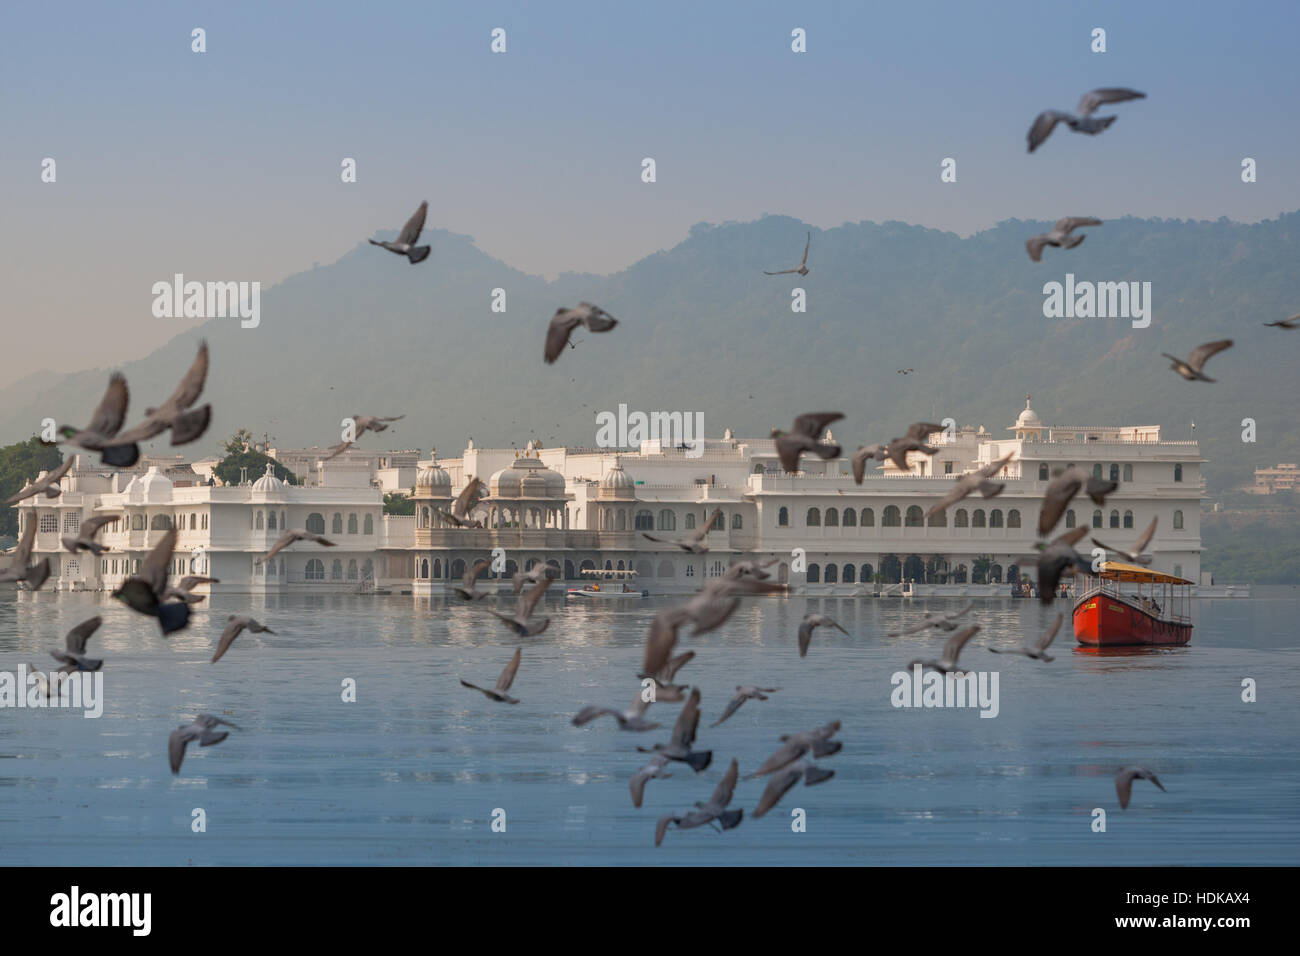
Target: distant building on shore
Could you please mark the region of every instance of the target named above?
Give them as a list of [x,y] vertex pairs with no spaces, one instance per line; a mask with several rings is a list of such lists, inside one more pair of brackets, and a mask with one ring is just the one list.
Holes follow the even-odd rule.
[[1271,468],[1255,469],[1253,486],[1248,486],[1245,490],[1255,494],[1269,495],[1281,492],[1294,492],[1297,488],[1297,482],[1300,478],[1300,466],[1296,463],[1280,463]]
[[[1127,548],[1154,516],[1159,518],[1152,568],[1200,581],[1201,458],[1197,441],[1162,440],[1158,426],[1045,425],[1027,402],[1005,438],[968,426],[930,436],[937,455],[913,455],[908,472],[886,463],[855,485],[847,456],[828,461],[805,456],[799,474],[782,473],[772,439],[706,438],[701,453],[651,440],[635,449],[570,448],[483,449],[469,442],[460,458],[406,462],[407,453],[368,453],[321,462],[319,448],[275,455],[298,474],[315,472],[313,484],[290,487],[269,474],[232,487],[182,486],[153,466],[143,474],[106,472],[81,455],[59,499],[33,498],[20,503],[21,521],[38,521],[36,551],[52,557],[55,588],[112,588],[135,569],[167,528],[180,529],[175,574],[207,568],[224,590],[269,593],[360,589],[369,582],[422,594],[438,593],[459,580],[467,564],[503,549],[506,575],[545,562],[565,580],[579,580],[584,570],[635,570],[639,586],[657,591],[694,590],[738,559],[776,559],[772,571],[795,591],[851,594],[902,581],[1004,591],[1023,576],[1033,577],[1037,517],[1042,496],[1055,470],[1072,464],[1121,484],[1102,507],[1081,496],[1073,501],[1054,534],[1082,525],[1112,546]],[[1014,456],[997,477],[1006,488],[994,498],[971,497],[928,519],[925,511],[961,476],[1009,454]],[[98,558],[61,552],[58,539],[92,514],[114,515],[101,540],[112,549]],[[415,515],[384,515],[376,468],[384,458],[404,483],[411,467]],[[457,527],[443,516],[472,476],[486,485],[472,513],[482,527]],[[265,564],[259,560],[286,527],[312,530],[336,541],[335,549],[300,542]],[[719,510],[707,537],[708,553],[696,554],[642,537],[686,538]]]

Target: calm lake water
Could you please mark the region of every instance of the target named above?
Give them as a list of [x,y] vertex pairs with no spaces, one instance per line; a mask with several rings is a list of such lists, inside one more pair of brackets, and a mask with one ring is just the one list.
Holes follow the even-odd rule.
[[[587,702],[625,707],[633,700],[648,620],[672,598],[658,597],[613,607],[555,595],[546,601],[550,630],[526,641],[510,707],[458,686],[459,677],[490,687],[520,641],[482,609],[394,595],[255,599],[233,595],[198,605],[189,629],[164,640],[152,623],[101,595],[0,594],[0,671],[51,661],[47,653],[74,624],[97,612],[106,618],[88,653],[104,659],[104,713],[96,720],[69,710],[0,709],[0,865],[450,864],[1295,864],[1300,846],[1300,762],[1295,759],[1300,712],[1300,590],[1261,588],[1252,600],[1194,601],[1194,640],[1185,648],[1104,656],[1076,650],[1066,622],[1051,665],[987,653],[988,643],[1011,646],[1055,615],[1028,601],[983,601],[968,617],[984,629],[967,648],[968,664],[999,673],[1000,713],[990,720],[973,709],[902,709],[891,706],[891,676],[916,655],[936,656],[945,636],[935,631],[892,640],[883,635],[926,610],[956,611],[961,600],[751,598],[720,632],[681,641],[699,654],[678,676],[703,690],[703,714],[697,747],[714,750],[713,766],[698,774],[675,762],[672,778],[649,781],[642,809],[632,807],[627,779],[647,759],[634,748],[667,738],[679,704],[656,704],[649,712],[665,725],[647,734],[620,732],[608,717],[576,729],[568,721]],[[744,777],[779,745],[779,735],[817,726],[841,719],[842,752],[821,762],[837,775],[823,786],[794,788],[764,819],[751,819],[765,781],[741,781],[732,806],[746,809],[745,822],[728,832],[670,830],[662,848],[652,846],[656,817],[707,799],[734,755]],[[167,734],[199,712],[223,715],[243,727],[214,748],[191,745],[179,777],[167,767]],[[227,614],[250,612],[279,633],[241,636],[219,664],[207,663]],[[1118,809],[1114,770],[1132,762],[1157,771],[1168,793],[1138,780],[1127,812]],[[838,618],[852,636],[820,628],[807,658],[798,657],[795,629],[809,607]],[[768,702],[750,701],[724,725],[712,729],[736,684],[780,686]],[[1258,702],[1241,702],[1244,678],[1258,681]],[[1107,833],[1091,831],[1095,807],[1107,810]],[[806,832],[792,832],[790,810],[806,810]],[[357,702],[342,702],[343,679],[356,679]],[[195,807],[206,811],[207,832],[190,831]],[[506,832],[492,832],[492,815],[505,810]]]

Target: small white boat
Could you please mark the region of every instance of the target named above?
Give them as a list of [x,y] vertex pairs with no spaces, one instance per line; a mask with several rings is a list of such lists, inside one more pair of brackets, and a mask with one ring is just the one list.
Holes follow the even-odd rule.
[[583,569],[581,574],[592,579],[580,588],[568,588],[567,596],[589,598],[594,600],[633,599],[645,598],[649,596],[648,590],[634,587],[635,570]]

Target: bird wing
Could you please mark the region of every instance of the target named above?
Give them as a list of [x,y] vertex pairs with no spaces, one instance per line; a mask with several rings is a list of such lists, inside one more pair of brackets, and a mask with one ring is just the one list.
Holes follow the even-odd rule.
[[397,242],[410,245],[417,241],[425,223],[428,205],[427,201],[423,201],[401,230]]
[[1054,226],[1054,230],[1061,233],[1068,234],[1076,228],[1087,226],[1099,226],[1103,224],[1101,220],[1089,217],[1070,217],[1058,220]]
[[805,656],[811,641],[812,632],[816,625],[814,618],[806,617],[801,623],[798,629],[798,640],[800,656]]
[[806,265],[811,239],[811,233],[808,231],[805,249],[803,255],[801,262],[801,267]]
[[722,716],[711,726],[717,726],[724,722],[731,716],[749,699],[747,695],[743,693],[739,693],[730,700]]
[[815,441],[819,439],[829,424],[844,418],[843,412],[818,412],[801,414],[795,418],[792,432],[806,435]]
[[1134,544],[1133,551],[1133,555],[1140,555],[1147,548],[1154,536],[1157,528],[1158,520],[1158,516],[1153,519]]
[[865,476],[865,469],[867,460],[872,456],[871,449],[861,447],[850,457],[853,476],[856,484],[862,484]]
[[657,822],[655,833],[655,846],[659,846],[664,838],[667,828],[675,819],[674,815],[669,814],[660,817]]
[[918,442],[926,442],[932,433],[943,431],[943,426],[939,424],[924,422],[919,422],[909,425],[906,436],[913,439]]
[[463,584],[466,591],[473,591],[476,579],[490,567],[490,562],[485,559],[478,559],[467,569],[463,576]]
[[526,620],[532,616],[535,607],[553,580],[548,577],[543,577],[542,579],[520,595],[517,605],[517,616],[519,620]]
[[169,565],[172,559],[177,536],[177,528],[171,527],[145,559],[138,576],[147,583],[155,595],[161,595],[166,589]]
[[1049,626],[1038,639],[1037,645],[1037,649],[1040,653],[1045,650],[1050,646],[1063,623],[1064,618],[1064,614],[1059,614],[1054,623]]
[[1193,349],[1188,358],[1187,364],[1196,371],[1200,371],[1208,359],[1219,352],[1233,346],[1233,340],[1225,339],[1202,344]]
[[93,516],[82,522],[79,528],[78,537],[89,540],[93,538],[101,528],[115,520],[114,516],[99,515],[101,516]]
[[563,351],[573,330],[582,322],[581,318],[572,311],[561,308],[553,316],[548,326],[544,350],[544,358],[547,363],[553,363]]
[[770,779],[754,812],[755,818],[760,817],[774,807],[786,793],[795,785],[803,771],[802,766],[796,766],[773,775]]
[[591,303],[583,302],[578,307],[583,310],[580,314],[581,323],[590,331],[597,333],[608,331],[618,324],[617,320],[603,309]]
[[463,519],[468,518],[470,509],[474,503],[475,497],[482,483],[478,477],[472,477],[457,497],[452,506],[452,514],[456,517]]
[[700,716],[700,690],[696,687],[691,693],[676,720],[671,737],[672,742],[688,749],[695,740]]
[[1088,117],[1099,107],[1104,104],[1128,101],[1134,99],[1145,98],[1145,94],[1137,91],[1125,88],[1099,88],[1084,94],[1080,100],[1076,110],[1080,117]]
[[764,270],[763,274],[768,275],[777,275],[798,273],[799,269],[786,269],[788,270],[772,271],[768,271]]
[[968,496],[976,487],[975,483],[967,476],[961,476],[956,481],[951,490],[927,510],[926,514],[927,518],[937,513],[944,512],[946,508]]
[[206,340],[201,340],[195,360],[172,394],[156,411],[174,414],[189,407],[198,399],[204,387],[209,363],[209,354]]
[[1014,456],[1014,451],[992,462],[988,465],[978,470],[977,473],[980,477],[989,478],[996,476],[999,471],[1012,460]]
[[695,657],[695,651],[691,650],[671,658],[663,668],[663,676],[668,680],[672,680],[679,669]]
[[106,391],[85,430],[104,437],[114,437],[122,426],[126,416],[129,398],[129,393],[125,377],[120,373],[113,373]]
[[1049,534],[1059,521],[1066,507],[1082,487],[1082,480],[1073,471],[1067,471],[1050,482],[1046,490],[1040,510],[1038,533],[1041,537]]
[[796,473],[799,469],[799,457],[805,449],[804,443],[805,439],[801,437],[780,436],[775,441],[775,448],[783,470],[787,473]]
[[502,671],[496,683],[495,688],[496,692],[503,694],[510,689],[520,664],[522,648],[517,648],[512,658]]
[[296,530],[291,530],[286,532],[274,543],[272,547],[264,557],[263,560],[268,560],[290,545],[299,540],[302,535]]
[[963,647],[980,629],[976,624],[955,633],[944,645],[942,659],[949,662],[955,663]]
[[1025,244],[1028,254],[1032,261],[1037,262],[1041,262],[1042,251],[1045,246],[1053,243],[1048,236],[1039,235],[1026,240]]
[[1053,110],[1048,110],[1040,113],[1036,118],[1027,135],[1028,145],[1028,151],[1032,153],[1051,133],[1059,121],[1074,119],[1069,114]]
[[955,620],[955,619],[963,616],[971,611],[975,606],[974,602],[968,602],[967,606],[961,610],[945,617],[949,620]]
[[87,640],[102,625],[102,617],[96,615],[80,623],[70,630],[66,636],[65,642],[68,652],[81,656],[85,654]]
[[244,617],[232,616],[221,634],[217,648],[211,661],[216,662],[225,654],[233,642],[249,623],[249,619]]
[[714,510],[708,517],[701,527],[689,538],[692,543],[697,545],[703,542],[716,521],[723,514],[720,508]]
[[186,575],[180,579],[177,585],[177,589],[187,591],[200,584],[209,583],[219,583],[218,579],[204,576]]
[[168,747],[170,767],[173,773],[179,772],[188,741],[192,738],[188,728],[178,728],[169,735]]
[[664,669],[677,642],[679,627],[688,618],[681,607],[671,607],[658,612],[652,620],[644,652],[642,673],[646,675],[658,675]]
[[709,803],[719,808],[725,808],[731,801],[738,778],[738,759],[733,758],[727,772],[714,790]]

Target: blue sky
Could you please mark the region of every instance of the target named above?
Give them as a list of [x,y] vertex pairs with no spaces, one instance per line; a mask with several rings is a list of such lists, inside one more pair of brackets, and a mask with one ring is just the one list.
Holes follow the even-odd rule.
[[[10,344],[28,348],[48,339],[49,322],[66,331],[57,350],[44,349],[29,367],[67,369],[114,363],[151,351],[157,331],[148,288],[178,271],[199,278],[274,281],[337,258],[377,229],[396,229],[421,199],[430,200],[429,224],[472,235],[486,252],[530,273],[613,272],[683,239],[692,224],[783,213],[826,228],[848,221],[894,219],[969,234],[1006,218],[1053,218],[1065,214],[1258,220],[1300,207],[1300,77],[1294,54],[1300,4],[1120,3],[555,3],[137,3],[7,4],[0,11],[0,200],[7,313],[45,319],[42,328],[12,330]],[[1150,98],[1114,107],[1117,124],[1095,139],[1059,131],[1030,157],[1024,135],[1038,110],[1074,107],[1081,93],[1099,85],[1132,85]],[[40,183],[40,162],[47,155],[58,161],[58,183]],[[358,160],[357,184],[338,180],[342,157]],[[939,162],[957,159],[958,183],[939,183]],[[1240,183],[1240,160],[1257,159],[1259,182]],[[489,52],[493,27],[507,29],[508,53]],[[1107,53],[1090,52],[1091,28],[1107,29]],[[659,182],[641,183],[640,161],[655,157]],[[808,53],[791,53],[790,30],[807,30]],[[207,53],[190,52],[190,30],[207,30]]]

